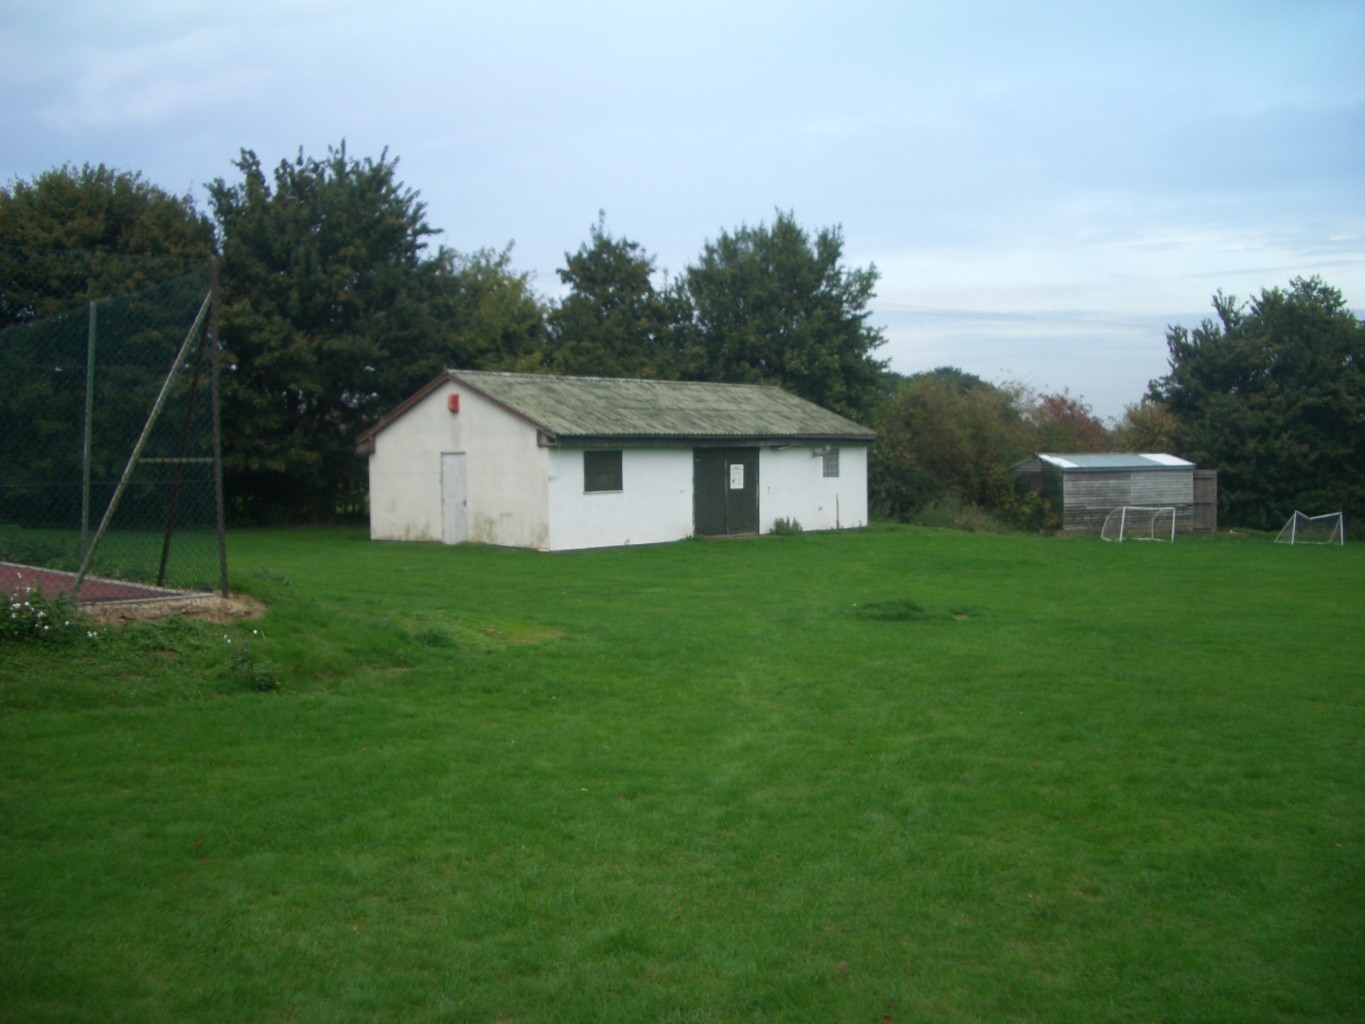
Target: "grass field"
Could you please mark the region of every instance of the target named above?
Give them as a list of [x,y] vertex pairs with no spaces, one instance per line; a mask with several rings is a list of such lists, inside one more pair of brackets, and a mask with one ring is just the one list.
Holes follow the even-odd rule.
[[226,626],[176,620],[112,630],[61,646],[15,642],[0,651],[0,1021],[32,1022],[1033,1021],[1357,1021],[1365,1018],[1365,790],[1361,664],[1365,545],[1308,549],[1226,537],[1142,545],[882,527],[863,532],[561,554],[376,544],[354,531],[243,532],[229,540],[234,586],[269,605],[265,619]]

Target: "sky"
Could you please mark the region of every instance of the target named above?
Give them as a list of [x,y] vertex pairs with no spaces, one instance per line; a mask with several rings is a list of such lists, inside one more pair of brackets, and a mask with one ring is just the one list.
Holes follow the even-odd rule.
[[0,184],[67,164],[104,163],[207,207],[206,184],[240,179],[233,161],[247,148],[268,168],[299,153],[321,157],[344,140],[351,157],[398,158],[398,178],[418,192],[440,243],[462,252],[513,245],[511,261],[547,299],[563,294],[557,272],[603,213],[608,234],[638,243],[675,277],[722,233],[789,213],[810,232],[839,227],[846,267],[876,266],[880,277],[869,320],[887,339],[876,354],[904,375],[950,365],[990,380],[1084,399],[1101,418],[1115,419],[1167,370],[1166,326],[1197,326],[1218,290],[1243,299],[1318,274],[1360,312],[1365,296],[1365,0],[1149,0],[1143,3],[993,0],[757,2],[322,0],[2,0],[0,25]]

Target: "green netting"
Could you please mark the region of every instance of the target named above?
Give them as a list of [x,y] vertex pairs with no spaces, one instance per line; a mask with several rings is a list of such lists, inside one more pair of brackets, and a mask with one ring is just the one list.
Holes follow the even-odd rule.
[[[76,572],[88,561],[87,574],[178,589],[207,590],[220,588],[222,567],[215,462],[213,363],[207,315],[213,271],[207,265],[154,285],[98,301],[81,301],[73,308],[38,318],[36,310],[53,307],[54,299],[24,285],[22,254],[9,249],[0,268],[0,312],[8,326],[0,331],[0,560]],[[136,283],[147,269],[138,264],[128,278]],[[43,253],[43,266],[50,267],[56,254]],[[69,254],[73,260],[90,261],[90,254]],[[117,492],[118,504],[106,518]]]

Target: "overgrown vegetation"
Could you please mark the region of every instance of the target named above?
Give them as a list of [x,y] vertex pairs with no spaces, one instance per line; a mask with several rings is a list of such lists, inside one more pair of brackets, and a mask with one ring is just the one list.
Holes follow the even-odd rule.
[[485,548],[371,544],[361,531],[251,532],[232,537],[234,585],[270,607],[265,620],[224,625],[176,620],[117,628],[91,645],[9,644],[0,656],[0,944],[2,1021],[597,1021],[1357,1020],[1365,1010],[1362,785],[1356,597],[1365,581],[1365,546],[1290,549],[1253,534],[1143,546],[885,525],[850,533],[545,555]]
[[1025,456],[1042,451],[1100,451],[1109,448],[1108,435],[1085,403],[1068,395],[1036,395],[1019,385],[996,386],[951,366],[893,381],[876,424],[878,436],[870,455],[870,498],[875,518],[948,526],[951,520],[969,523],[968,529],[1012,528],[1041,533],[1058,525],[1053,509],[1040,496],[1019,490],[1010,468]]
[[67,595],[61,594],[49,597],[34,588],[25,587],[12,592],[0,590],[0,647],[19,642],[40,642],[52,644],[63,644],[79,639],[93,640],[99,635],[87,617]]

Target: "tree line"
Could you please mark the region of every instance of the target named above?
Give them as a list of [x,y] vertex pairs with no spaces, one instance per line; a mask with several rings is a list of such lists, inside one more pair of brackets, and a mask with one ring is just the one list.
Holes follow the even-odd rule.
[[[418,193],[398,180],[396,158],[354,158],[342,143],[320,158],[299,154],[268,169],[247,149],[233,163],[238,176],[209,183],[206,212],[188,195],[169,194],[136,174],[95,166],[64,166],[0,188],[0,328],[22,324],[75,304],[143,287],[168,265],[218,256],[220,268],[224,474],[234,519],[248,522],[325,521],[364,504],[367,471],[354,452],[355,436],[444,367],[774,384],[878,430],[871,462],[871,498],[876,516],[912,520],[942,506],[978,508],[1010,526],[1047,528],[1050,512],[1039,500],[1016,492],[1008,467],[1034,451],[1169,450],[1220,471],[1225,522],[1267,527],[1297,506],[1356,508],[1362,504],[1362,328],[1337,292],[1315,278],[1264,292],[1247,306],[1216,295],[1217,321],[1167,331],[1171,369],[1111,428],[1100,422],[1082,398],[987,382],[949,366],[901,376],[876,355],[885,338],[869,318],[878,270],[845,265],[840,229],[806,230],[790,212],[776,211],[771,222],[721,231],[680,274],[667,279],[640,243],[610,234],[603,215],[558,271],[563,296],[546,300],[513,265],[511,247],[460,252],[440,244]],[[58,252],[91,254],[86,265],[52,258]]]

